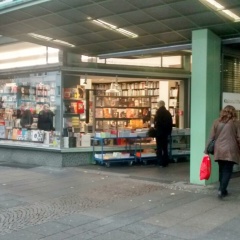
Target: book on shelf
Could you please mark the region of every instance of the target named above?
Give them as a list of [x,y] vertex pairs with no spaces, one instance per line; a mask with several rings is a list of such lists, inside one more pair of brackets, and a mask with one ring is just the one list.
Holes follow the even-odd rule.
[[128,98],[126,97],[120,97],[119,100],[119,107],[128,107]]
[[126,109],[117,109],[119,119],[120,118],[126,118]]
[[111,108],[103,108],[103,117],[106,118],[112,118],[112,113]]
[[102,107],[103,105],[103,97],[96,97],[96,107]]
[[77,99],[78,97],[78,93],[77,88],[64,88],[64,99],[72,99],[70,98]]
[[95,111],[95,117],[98,118],[103,118],[103,109],[101,108],[96,108]]
[[112,108],[112,117],[115,118],[119,118],[119,112],[117,110],[119,109],[115,108]]
[[139,109],[128,108],[127,110],[126,108],[126,118],[138,118],[139,116]]

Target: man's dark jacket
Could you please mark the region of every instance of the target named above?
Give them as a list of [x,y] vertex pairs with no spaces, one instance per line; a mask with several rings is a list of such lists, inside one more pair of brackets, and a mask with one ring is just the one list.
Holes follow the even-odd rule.
[[172,121],[172,117],[169,111],[163,106],[157,110],[154,120],[154,127],[156,128],[157,132],[157,136],[166,136],[171,135],[172,129],[172,125],[173,125]]

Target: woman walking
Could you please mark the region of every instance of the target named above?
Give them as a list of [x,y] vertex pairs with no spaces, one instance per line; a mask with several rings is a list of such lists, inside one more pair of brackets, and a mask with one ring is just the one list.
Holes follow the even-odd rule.
[[229,194],[228,193],[227,189],[233,170],[233,166],[240,163],[240,123],[237,119],[236,111],[234,107],[228,104],[220,113],[220,117],[214,121],[211,129],[210,138],[206,146],[205,153],[208,154],[207,149],[208,144],[212,139],[216,139],[215,143],[214,152],[214,161],[218,162],[219,168],[219,182],[218,197],[221,199]]

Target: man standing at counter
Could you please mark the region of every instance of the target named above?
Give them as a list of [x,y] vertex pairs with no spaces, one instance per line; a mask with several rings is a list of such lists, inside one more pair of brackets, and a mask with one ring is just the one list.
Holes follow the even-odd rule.
[[168,148],[168,141],[170,134],[171,136],[173,122],[172,121],[172,117],[170,113],[165,107],[165,102],[161,100],[161,101],[158,102],[158,109],[155,116],[154,121],[154,126],[156,130],[156,135],[157,151],[156,153],[159,166],[163,167],[167,167],[169,163]]

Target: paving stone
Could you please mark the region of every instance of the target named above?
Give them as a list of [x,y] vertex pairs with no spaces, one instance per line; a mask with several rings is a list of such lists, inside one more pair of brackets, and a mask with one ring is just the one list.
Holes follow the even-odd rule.
[[119,229],[122,231],[135,234],[140,236],[145,237],[154,233],[158,232],[159,231],[164,229],[153,225],[141,222],[137,222],[125,226]]
[[74,214],[72,215],[66,216],[56,220],[56,222],[58,222],[64,224],[70,225],[74,227],[75,227],[88,223],[98,220],[97,218],[90,217],[85,215],[79,214]]
[[91,231],[86,231],[88,232],[84,232],[80,234],[73,236],[69,238],[66,239],[68,240],[86,240],[91,239],[95,237],[99,236],[99,234]]
[[0,239],[3,240],[37,240],[43,238],[41,237],[45,237],[43,235],[29,232],[30,231],[22,230],[18,230],[20,231],[15,231],[10,234],[0,235]]
[[59,240],[70,239],[68,238],[72,236],[73,235],[63,232],[59,232],[59,233],[51,235],[52,236],[46,236],[48,237],[39,238],[42,240]]
[[24,205],[27,203],[25,202],[20,201],[12,199],[11,200],[7,200],[3,201],[0,202],[0,207],[3,208],[10,208],[18,206]]
[[60,232],[67,230],[71,228],[71,226],[62,224],[55,222],[49,222],[47,223],[41,224],[34,226],[26,228],[25,230],[30,232],[38,234],[43,234],[41,235],[47,236],[59,233]]
[[120,240],[137,240],[142,238],[141,236],[130,233],[124,232],[119,230],[116,230],[109,232],[98,236],[91,239],[94,240],[115,240],[113,239]]
[[211,231],[206,234],[204,234],[195,239],[196,240],[201,240],[205,239],[210,240],[238,240],[240,239],[239,237],[239,233],[237,236],[236,232],[231,231],[227,231],[222,229],[217,228],[217,229]]
[[[160,233],[157,233],[153,234],[149,236],[146,238],[140,239],[143,240],[151,240],[149,239],[153,240],[157,240],[155,239],[160,240],[186,240],[185,238],[181,238],[177,237],[164,234]],[[203,240],[202,238],[201,240]]]
[[[175,237],[177,237],[185,239],[194,239],[200,237],[205,234],[209,231],[208,229],[200,228],[193,226],[185,226],[178,224],[180,225],[173,226],[166,229],[160,232],[163,234]],[[204,239],[203,237],[202,239]]]

